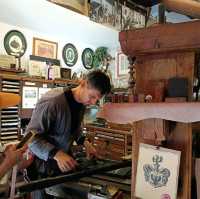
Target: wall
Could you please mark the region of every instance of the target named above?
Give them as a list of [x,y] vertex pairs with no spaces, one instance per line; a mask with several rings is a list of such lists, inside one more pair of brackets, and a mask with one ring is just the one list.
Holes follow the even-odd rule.
[[74,44],[78,51],[79,56],[76,65],[71,68],[72,70],[77,72],[84,69],[81,59],[81,55],[84,48],[88,47],[94,50],[100,46],[107,46],[113,56],[119,46],[118,37],[118,32],[114,30],[93,22],[89,20],[89,18],[43,0],[19,0],[18,2],[10,0],[5,1],[0,1],[0,54],[6,54],[3,44],[4,37],[7,32],[12,29],[16,29],[22,32],[26,38],[27,42],[27,50],[25,54],[22,58],[22,66],[26,68],[27,67],[29,55],[32,54],[32,45],[33,37],[36,37],[52,41],[58,42],[58,59],[60,59],[63,67],[67,67],[62,59],[62,50],[65,44],[70,43]]
[[65,44],[69,42],[73,43],[76,47],[78,51],[79,57],[77,62],[75,66],[71,67],[71,69],[73,69],[75,71],[81,70],[83,67],[81,60],[81,54],[84,48],[87,47],[88,47],[94,50],[97,47],[95,46],[90,44],[86,44],[80,41],[73,41],[73,39],[72,38],[67,41],[66,39],[59,38],[50,34],[40,33],[32,30],[11,25],[3,23],[0,22],[0,30],[1,28],[0,35],[0,54],[6,54],[6,52],[3,44],[5,35],[8,31],[13,30],[13,29],[18,30],[23,33],[26,39],[27,43],[27,49],[23,57],[22,58],[22,67],[26,69],[28,64],[29,55],[32,55],[32,49],[33,41],[33,37],[43,38],[44,39],[57,42],[58,44],[58,59],[62,60],[61,61],[61,65],[64,67],[67,67],[64,62],[62,58],[62,50]]

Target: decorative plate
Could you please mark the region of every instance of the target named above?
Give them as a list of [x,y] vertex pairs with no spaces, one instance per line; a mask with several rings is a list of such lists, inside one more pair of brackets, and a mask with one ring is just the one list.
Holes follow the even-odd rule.
[[78,53],[76,48],[73,44],[69,43],[65,45],[62,52],[62,56],[64,61],[67,66],[71,67],[75,65],[78,59]]
[[10,31],[5,35],[4,40],[4,47],[7,53],[7,54],[12,55],[16,57],[20,57],[23,56],[26,50],[27,46],[26,40],[23,34],[20,32],[16,30],[12,30]]
[[93,50],[89,48],[85,48],[83,51],[82,56],[82,62],[85,68],[88,69],[92,69],[93,67],[93,63],[94,51]]

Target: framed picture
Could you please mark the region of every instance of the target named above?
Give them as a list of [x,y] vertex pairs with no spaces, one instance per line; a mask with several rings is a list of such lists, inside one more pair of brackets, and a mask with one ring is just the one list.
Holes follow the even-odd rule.
[[120,2],[119,4],[119,1],[113,0],[90,0],[90,9],[89,16],[91,20],[104,25],[108,27],[113,28],[116,30],[120,31],[121,29],[121,11],[122,7]]
[[117,63],[117,68],[116,66],[117,70],[117,77],[123,76],[128,74],[129,70],[128,68],[129,64],[128,57],[124,54],[122,52],[118,52],[117,55],[117,61],[116,59]]
[[37,38],[33,38],[33,55],[44,57],[50,58],[53,59],[57,59],[58,44],[55,42],[50,41],[42,39]]
[[62,52],[62,56],[64,61],[67,66],[71,67],[75,65],[78,59],[78,52],[76,48],[73,44],[69,43],[65,45]]
[[88,0],[75,0],[71,1],[67,0],[47,0],[49,1],[56,4],[66,8],[69,9],[70,9],[81,14],[88,16]]
[[88,69],[92,69],[93,67],[94,52],[93,50],[89,48],[85,48],[82,53],[82,61],[84,68]]
[[23,86],[22,93],[23,91],[22,98],[22,108],[27,109],[31,109],[35,108],[38,98],[38,87],[27,86]]
[[151,198],[156,199],[176,199],[177,197],[178,178],[179,172],[180,160],[181,152],[179,151],[169,149],[150,145],[141,143],[139,147],[139,153],[137,169],[136,180],[136,187],[135,196],[143,199],[147,199]]
[[46,64],[47,63],[38,61],[32,60],[29,61],[28,72],[29,76],[34,76],[39,77],[44,76],[44,77],[47,75],[43,74],[46,68]]
[[128,30],[136,28],[141,28],[145,27],[145,14],[143,13],[138,12],[135,10],[129,8],[129,7],[122,5],[122,30]]
[[13,55],[11,56],[19,57],[23,56],[26,51],[27,47],[27,43],[25,37],[20,31],[16,30],[11,30],[5,35],[4,42],[4,47],[8,55]]
[[71,69],[65,68],[61,68],[61,72],[60,70],[61,74],[61,78],[66,79],[71,79]]

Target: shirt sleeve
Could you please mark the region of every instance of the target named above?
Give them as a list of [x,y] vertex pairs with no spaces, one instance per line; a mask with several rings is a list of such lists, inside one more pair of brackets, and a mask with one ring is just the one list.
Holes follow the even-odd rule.
[[29,143],[29,147],[32,152],[38,157],[43,160],[47,161],[52,150],[55,151],[56,147],[52,144],[48,142],[45,138],[47,135],[52,133],[51,130],[52,130],[51,125],[53,124],[56,117],[56,105],[53,103],[48,101],[46,102],[40,103],[36,105],[36,107],[33,112],[31,119],[28,126],[26,130],[27,133],[28,131],[32,130],[36,131],[36,135],[34,139],[30,145]]

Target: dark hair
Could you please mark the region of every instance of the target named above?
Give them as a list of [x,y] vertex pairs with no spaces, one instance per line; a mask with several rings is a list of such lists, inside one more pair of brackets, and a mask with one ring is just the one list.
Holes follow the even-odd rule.
[[95,70],[93,71],[89,73],[88,73],[86,78],[88,82],[93,88],[98,90],[101,94],[102,95],[107,94],[109,93],[111,89],[111,85],[110,80],[108,76],[108,75],[100,70]]

